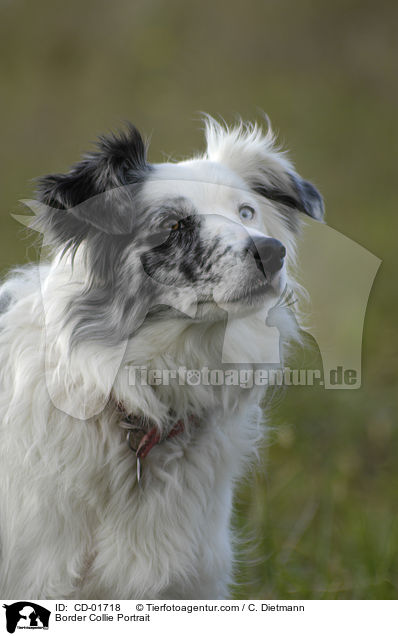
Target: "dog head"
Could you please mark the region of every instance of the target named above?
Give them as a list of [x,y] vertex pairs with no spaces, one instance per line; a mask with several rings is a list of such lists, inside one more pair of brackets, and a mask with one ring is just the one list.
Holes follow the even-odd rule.
[[284,154],[276,150],[272,131],[265,133],[256,125],[240,125],[230,130],[207,117],[206,122],[207,149],[203,156],[177,163],[151,164],[147,161],[145,143],[133,125],[122,135],[99,138],[98,151],[87,155],[66,174],[50,175],[39,180],[38,199],[43,205],[36,225],[51,238],[52,242],[72,259],[76,258],[86,271],[86,283],[70,306],[70,317],[74,321],[73,339],[89,338],[108,342],[128,338],[141,324],[145,317],[155,320],[167,313],[201,321],[215,321],[226,311],[237,315],[256,310],[266,303],[273,304],[288,282],[290,266],[294,262],[295,238],[303,213],[319,220],[323,217],[322,199],[313,185],[299,177]]

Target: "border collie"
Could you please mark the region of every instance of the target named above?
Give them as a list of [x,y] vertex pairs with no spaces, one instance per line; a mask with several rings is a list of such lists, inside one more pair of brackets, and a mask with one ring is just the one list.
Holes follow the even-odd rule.
[[[324,207],[317,189],[298,175],[284,153],[277,149],[270,127],[264,132],[258,125],[241,123],[231,128],[206,117],[206,153],[181,162],[154,164],[147,162],[146,145],[136,128],[129,125],[124,132],[99,138],[96,151],[86,155],[65,174],[51,174],[39,179],[31,226],[42,233],[46,260],[12,271],[0,291],[0,594],[1,598],[84,599],[226,599],[233,579],[233,535],[230,526],[234,486],[255,455],[263,435],[263,414],[260,404],[267,392],[264,386],[243,387],[231,382],[181,380],[182,370],[223,370],[229,360],[252,371],[259,360],[269,362],[270,346],[263,329],[268,311],[279,304],[278,320],[284,325],[282,331],[295,338],[296,320],[280,300],[295,287],[295,244],[304,213],[320,221]],[[144,372],[151,374],[152,381],[143,380]],[[226,326],[235,326],[226,338]]]

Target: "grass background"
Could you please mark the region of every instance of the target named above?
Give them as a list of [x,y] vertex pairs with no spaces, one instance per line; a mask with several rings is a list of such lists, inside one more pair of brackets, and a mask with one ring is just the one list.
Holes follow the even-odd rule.
[[397,218],[398,101],[396,28],[398,13],[395,1],[339,0],[224,0],[189,2],[178,0],[68,0],[0,0],[1,216],[0,266],[3,272],[11,265],[37,258],[10,213],[19,211],[18,200],[33,195],[32,179],[43,173],[65,170],[96,137],[130,119],[151,138],[150,161],[184,157],[203,145],[198,112],[206,111],[232,122],[238,113],[247,119],[259,118],[261,109],[267,112],[283,143],[289,148],[301,174],[315,182],[325,197],[328,223],[384,260],[371,293],[365,322],[362,389],[351,391],[296,387],[277,397],[271,407],[274,425],[261,467],[249,476],[238,493],[236,526],[252,542],[239,551],[237,598],[398,598],[398,526],[397,503],[398,478],[397,385]]

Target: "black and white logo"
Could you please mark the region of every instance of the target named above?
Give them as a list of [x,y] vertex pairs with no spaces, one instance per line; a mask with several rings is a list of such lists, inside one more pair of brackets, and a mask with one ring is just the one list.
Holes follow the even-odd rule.
[[49,621],[51,612],[47,609],[37,604],[30,601],[20,601],[9,605],[5,604],[3,606],[6,611],[6,628],[9,633],[14,633],[16,629],[48,629]]

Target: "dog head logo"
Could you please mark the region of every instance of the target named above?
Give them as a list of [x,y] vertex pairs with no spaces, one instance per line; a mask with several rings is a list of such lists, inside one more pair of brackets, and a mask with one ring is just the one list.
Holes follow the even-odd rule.
[[[284,366],[283,345],[298,338],[300,330],[312,336],[321,353],[325,388],[358,388],[361,384],[361,346],[363,323],[369,293],[380,262],[378,258],[323,223],[323,200],[315,187],[296,174],[291,163],[274,147],[274,133],[248,125],[229,130],[207,119],[207,149],[203,158],[177,163],[147,164],[145,143],[134,126],[121,136],[100,139],[99,149],[63,175],[48,175],[39,182],[38,200],[24,200],[35,216],[15,216],[21,223],[43,233],[43,247],[57,250],[50,276],[47,264],[39,268],[46,336],[46,384],[52,402],[59,410],[83,421],[100,413],[106,405],[127,352],[127,345],[148,317],[152,322],[168,317],[198,323],[223,323],[226,327],[219,357],[220,363]],[[98,342],[112,348],[99,392],[97,370]],[[70,353],[78,347],[84,352],[87,373],[83,383],[81,366]],[[334,381],[338,370],[355,380],[345,384]],[[300,312],[292,309],[297,290],[304,306]],[[297,234],[300,228],[299,259],[295,259]],[[207,357],[213,361],[216,356],[214,347]],[[87,392],[89,374],[93,391]],[[197,378],[189,376],[189,384],[194,385]],[[58,338],[61,325],[64,337]]]
[[12,634],[17,629],[48,629],[49,619],[51,612],[47,609],[37,604],[30,601],[21,601],[9,605],[5,604],[3,606],[6,611],[6,627],[8,632]]

